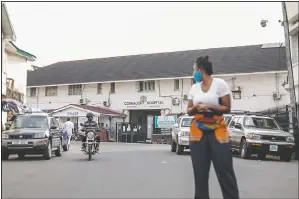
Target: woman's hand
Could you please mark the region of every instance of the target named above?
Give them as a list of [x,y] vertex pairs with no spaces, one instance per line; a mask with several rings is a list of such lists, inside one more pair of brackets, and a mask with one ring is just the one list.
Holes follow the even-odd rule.
[[201,111],[208,111],[206,110],[210,109],[210,105],[206,104],[198,103],[200,104],[195,105],[197,106],[197,110],[200,112]]

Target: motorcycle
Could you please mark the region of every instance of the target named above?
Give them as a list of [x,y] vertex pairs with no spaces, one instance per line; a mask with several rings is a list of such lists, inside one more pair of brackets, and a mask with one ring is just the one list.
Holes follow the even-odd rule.
[[[83,149],[83,153],[86,155],[88,155],[88,160],[91,161],[92,157],[93,154],[94,156],[97,152],[96,148],[97,148],[99,143],[96,140],[96,136],[95,131],[91,130],[88,130],[85,135],[86,135],[86,142],[83,142],[84,145],[85,143],[85,147]],[[83,126],[83,124],[80,125]]]

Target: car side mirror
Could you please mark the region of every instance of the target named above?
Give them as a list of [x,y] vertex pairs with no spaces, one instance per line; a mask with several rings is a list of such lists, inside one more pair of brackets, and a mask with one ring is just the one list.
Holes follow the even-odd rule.
[[236,124],[235,127],[236,129],[240,129],[241,131],[242,127],[241,124]]
[[49,128],[52,130],[54,130],[58,128],[58,127],[54,125]]
[[178,128],[179,127],[178,123],[176,123],[172,126],[175,128]]

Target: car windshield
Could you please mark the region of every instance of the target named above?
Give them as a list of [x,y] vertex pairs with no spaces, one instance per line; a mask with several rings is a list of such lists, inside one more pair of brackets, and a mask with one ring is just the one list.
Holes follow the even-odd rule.
[[190,127],[191,123],[193,119],[194,118],[183,118],[182,120],[181,127]]
[[18,116],[13,122],[10,129],[31,128],[49,128],[48,122],[48,118],[45,116],[29,116],[25,115],[27,116]]
[[280,128],[274,119],[270,118],[252,117],[246,117],[244,122],[244,126],[250,128],[268,129],[280,130]]
[[232,117],[230,116],[225,116],[224,119],[225,123],[228,124],[229,124],[230,121]]

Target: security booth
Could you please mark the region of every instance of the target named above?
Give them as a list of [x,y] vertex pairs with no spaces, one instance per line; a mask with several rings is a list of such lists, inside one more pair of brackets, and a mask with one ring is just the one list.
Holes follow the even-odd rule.
[[[158,116],[151,116],[151,118],[147,118],[148,120],[150,119],[153,121],[147,123],[147,126],[144,126],[142,122],[138,123],[124,122],[117,123],[117,141],[119,142],[138,143],[161,143],[163,144],[170,143],[171,139],[171,132],[173,124],[176,122],[177,118],[177,114],[168,114],[170,115]],[[148,126],[150,125],[151,127]]]
[[178,114],[167,114],[169,115],[159,116],[155,116],[154,119],[154,124],[155,132],[152,136],[152,140],[151,141],[152,143],[165,144],[170,144],[172,135],[171,133],[172,131],[172,126],[175,124],[178,117]]
[[[55,110],[51,112],[51,116],[60,118],[63,122],[66,122],[68,117],[69,117],[74,124],[76,130],[79,131],[83,128],[80,125],[80,123],[85,123],[83,122],[87,121],[86,114],[88,113],[92,113],[96,116],[92,119],[98,124],[100,128],[100,132],[101,140],[103,141],[107,141],[114,137],[116,129],[114,127],[114,123],[118,122],[119,121],[123,121],[123,118],[127,116],[117,111],[97,106],[79,105],[71,104]],[[109,130],[109,134],[107,135],[106,131],[108,126]]]
[[122,122],[118,122],[117,124],[116,122],[116,130],[117,128],[116,138],[117,142],[137,143],[141,142],[142,143],[146,142],[146,136],[143,132],[142,127],[142,125],[135,123]]

